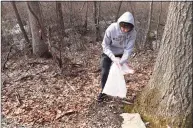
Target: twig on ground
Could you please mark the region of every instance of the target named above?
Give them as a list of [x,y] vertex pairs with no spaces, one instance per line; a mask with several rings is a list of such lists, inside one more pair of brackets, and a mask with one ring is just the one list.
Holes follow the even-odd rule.
[[66,84],[75,92],[75,90],[66,80]]
[[33,75],[29,74],[30,75],[26,75],[21,77],[14,81],[15,82],[17,82],[21,80],[25,80],[30,77],[33,77]]
[[17,93],[16,97],[17,103],[18,103],[16,107],[20,107],[22,105],[22,101],[18,92],[16,90],[16,95]]
[[70,110],[68,111],[56,116],[56,120],[63,117],[63,116],[68,115],[74,114],[76,111],[72,110]]
[[120,102],[130,105],[134,104],[133,103],[123,100]]

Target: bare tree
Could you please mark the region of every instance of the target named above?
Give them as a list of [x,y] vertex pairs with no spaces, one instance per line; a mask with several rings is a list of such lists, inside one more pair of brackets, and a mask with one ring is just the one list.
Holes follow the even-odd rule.
[[101,15],[100,17],[101,13],[101,2],[99,0],[98,5],[98,9],[97,22],[97,29],[98,27],[97,36],[97,41],[101,40],[101,37],[99,27],[100,19]]
[[[64,30],[64,23],[63,18],[62,7],[61,2],[56,2],[56,7],[57,21],[59,23],[57,23],[59,34],[60,41],[59,42],[59,55],[60,53],[59,58],[60,56],[59,61],[60,59],[59,63],[60,61],[59,65],[60,69],[62,66],[62,56],[61,52],[63,47],[63,43],[66,43],[64,42],[63,41],[63,37],[65,36],[66,37],[67,36]],[[51,36],[50,31],[49,29],[49,36]]]
[[192,74],[193,76],[192,69],[193,66],[192,59],[192,2],[170,2],[169,10],[166,24],[162,38],[161,45],[157,58],[153,72],[152,76],[148,84],[137,98],[134,106],[134,110],[140,113],[147,121],[151,119],[150,125],[152,122],[152,127],[157,128],[164,128],[168,125],[173,128],[188,128],[192,127]]
[[72,18],[73,8],[72,1],[70,1],[70,25],[72,25],[73,21],[72,23]]
[[152,12],[153,1],[151,1],[150,4],[150,8],[148,20],[148,23],[146,32],[144,41],[143,45],[144,43],[144,47],[145,49],[149,49],[153,50],[152,45],[152,43],[151,43],[149,38],[150,36],[149,37],[150,33],[150,28],[151,24]]
[[[135,16],[135,12],[133,8],[135,8],[134,4],[131,3],[133,2],[128,2],[128,4],[131,10],[131,12],[134,18],[135,26],[136,31],[137,31],[136,27],[137,29],[136,25],[137,27]],[[135,52],[140,52],[140,48],[138,42],[136,42],[135,45]]]
[[42,14],[40,10],[40,7],[39,2],[34,2],[35,1],[31,2],[27,2],[29,17],[30,24],[32,36],[32,42],[33,54],[34,54],[40,57],[44,56],[49,55],[48,46],[45,42],[46,42],[46,37],[44,25],[43,26]]
[[16,5],[15,1],[10,2],[12,3],[13,8],[15,12],[16,17],[21,30],[27,43],[30,44],[30,43],[29,39],[25,30],[21,19],[17,8]]
[[58,2],[57,0],[56,5],[56,11],[58,24],[58,26],[59,24],[58,29],[60,29],[60,35],[63,36],[61,37],[66,36],[64,29],[64,23],[63,18],[62,7],[61,2]]
[[115,22],[118,20],[119,16],[120,9],[122,4],[122,1],[120,1],[118,6],[118,10],[116,15]]
[[134,4],[132,4],[131,0],[129,3],[128,1],[129,5],[130,9],[131,7],[131,13],[133,14],[134,20],[135,18],[135,13],[133,8],[135,8]]
[[88,2],[86,2],[86,9],[85,18],[84,25],[83,25],[85,32],[87,30],[87,26],[88,14]]
[[100,8],[97,8],[97,3],[98,2],[94,1],[94,5],[93,9],[94,11],[93,15],[94,17],[94,21],[96,32],[96,41],[99,41],[100,40],[100,36],[99,38],[100,35],[99,30],[99,23],[98,18],[99,20],[98,9]]

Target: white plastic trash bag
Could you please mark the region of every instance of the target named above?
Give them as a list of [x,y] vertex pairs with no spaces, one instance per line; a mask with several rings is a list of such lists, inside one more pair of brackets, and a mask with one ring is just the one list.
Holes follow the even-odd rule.
[[126,96],[126,92],[127,92],[126,88],[126,84],[125,81],[124,76],[120,68],[115,63],[114,62],[111,66],[107,80],[104,88],[102,93],[104,93],[108,95],[122,97],[120,98],[125,98]]
[[121,98],[125,98],[126,96],[127,91],[126,84],[124,77],[125,74],[129,74],[129,73],[133,74],[134,72],[134,70],[129,67],[126,63],[121,66],[122,65],[118,65],[114,63],[111,66],[107,80],[104,88],[102,93],[104,93],[108,95],[115,96],[117,96]]
[[134,72],[134,70],[126,63],[124,63],[121,67],[121,73],[122,71],[123,75],[128,74],[133,74]]

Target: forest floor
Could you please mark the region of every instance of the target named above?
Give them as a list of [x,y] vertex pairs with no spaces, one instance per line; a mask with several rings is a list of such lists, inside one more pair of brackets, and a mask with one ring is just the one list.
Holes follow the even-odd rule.
[[62,56],[69,57],[64,59],[63,60],[63,71],[61,72],[52,59],[37,58],[32,56],[25,57],[25,56],[12,57],[6,64],[7,68],[2,72],[1,83],[1,100],[2,112],[1,116],[2,120],[1,128],[76,128],[120,128],[123,120],[120,114],[127,111],[123,108],[128,105],[128,102],[133,102],[136,96],[148,82],[154,66],[156,54],[151,51],[142,52],[130,58],[130,65],[132,65],[136,72],[132,75],[126,75],[125,77],[127,85],[127,101],[125,104],[121,99],[111,98],[102,103],[97,103],[96,99],[100,90],[100,73],[99,69],[101,53],[101,47],[100,43],[95,45],[88,43],[85,50],[76,50]]

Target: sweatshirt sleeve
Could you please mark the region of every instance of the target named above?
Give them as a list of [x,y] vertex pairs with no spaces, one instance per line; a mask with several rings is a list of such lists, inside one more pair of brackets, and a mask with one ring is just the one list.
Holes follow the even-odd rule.
[[136,38],[136,31],[134,31],[134,32],[128,41],[128,42],[124,50],[123,56],[122,57],[120,61],[120,64],[122,64],[126,62],[127,62],[127,61],[133,50]]
[[115,58],[115,57],[113,53],[110,48],[110,44],[112,40],[111,41],[110,27],[106,29],[108,30],[105,31],[105,33],[102,44],[103,52],[104,53],[113,61]]

